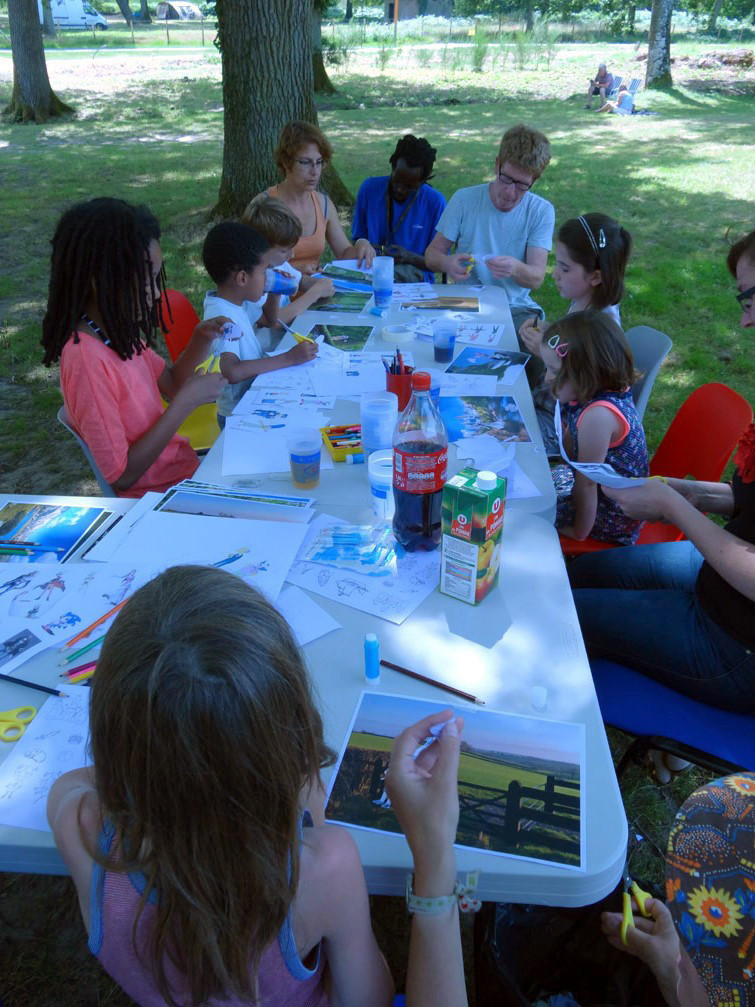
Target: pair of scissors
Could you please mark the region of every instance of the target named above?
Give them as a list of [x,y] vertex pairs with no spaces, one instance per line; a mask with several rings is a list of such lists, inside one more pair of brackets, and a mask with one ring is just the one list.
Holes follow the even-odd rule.
[[7,742],[14,742],[20,739],[24,733],[27,725],[33,720],[37,713],[37,708],[30,706],[24,706],[6,711],[0,711],[0,741]]
[[633,895],[643,917],[650,918],[651,914],[648,904],[652,899],[651,895],[641,889],[637,883],[632,879],[627,869],[625,869],[624,876],[623,909],[621,929],[621,939],[623,944],[627,946],[627,930],[635,925],[631,904]]

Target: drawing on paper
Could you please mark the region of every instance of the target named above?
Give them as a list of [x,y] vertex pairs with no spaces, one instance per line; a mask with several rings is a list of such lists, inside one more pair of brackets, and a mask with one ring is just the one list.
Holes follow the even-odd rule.
[[[489,711],[464,709],[465,722],[459,771],[460,816],[456,842],[462,846],[579,869],[583,866],[584,830],[582,820],[581,782],[584,762],[584,731],[582,725],[541,720]],[[401,829],[384,792],[384,775],[393,740],[407,725],[443,708],[443,704],[392,695],[363,692],[330,786],[326,818],[368,830],[401,834]]]
[[29,629],[24,629],[0,641],[0,669],[6,664],[12,660],[21,656],[27,651],[41,642],[41,638]]

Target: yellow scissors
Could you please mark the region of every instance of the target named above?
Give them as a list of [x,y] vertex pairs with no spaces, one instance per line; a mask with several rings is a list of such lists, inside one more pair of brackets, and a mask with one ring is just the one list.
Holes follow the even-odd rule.
[[627,932],[629,928],[635,926],[631,902],[634,897],[640,912],[645,918],[651,918],[651,912],[646,904],[653,899],[647,892],[643,891],[631,877],[625,868],[624,877],[623,908],[621,930],[620,929],[622,943],[627,946]]
[[24,733],[27,725],[33,720],[37,713],[37,708],[30,706],[23,706],[14,709],[0,712],[0,741],[9,742],[14,742],[20,739]]

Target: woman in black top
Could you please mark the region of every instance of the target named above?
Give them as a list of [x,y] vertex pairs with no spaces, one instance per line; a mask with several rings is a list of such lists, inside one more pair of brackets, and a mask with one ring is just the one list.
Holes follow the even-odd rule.
[[[706,483],[676,479],[652,479],[642,487],[623,490],[604,490],[634,519],[670,521],[685,534],[687,541],[610,550],[582,556],[567,566],[586,647],[590,656],[609,658],[635,669],[692,698],[720,708],[755,713],[755,424],[751,424],[741,437],[734,459],[736,470],[731,483]],[[743,327],[755,327],[755,234],[754,230],[730,249],[727,264],[738,285]],[[730,519],[724,528],[701,512],[726,516]]]

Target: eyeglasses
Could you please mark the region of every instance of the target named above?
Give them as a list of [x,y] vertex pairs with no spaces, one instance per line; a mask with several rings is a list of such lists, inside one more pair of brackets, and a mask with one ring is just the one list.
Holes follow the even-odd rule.
[[755,286],[735,296],[736,300],[740,304],[742,311],[746,313],[751,310],[753,299],[755,296]]
[[507,186],[514,186],[518,192],[524,192],[528,191],[533,183],[526,183],[512,179],[507,175],[499,171],[498,179],[501,184]]
[[321,169],[324,163],[324,159],[321,158],[316,160],[309,158],[296,158],[294,162],[307,171],[313,167]]
[[567,355],[569,346],[567,342],[561,342],[560,334],[556,333],[547,340],[547,345],[556,352],[557,356],[562,359]]

